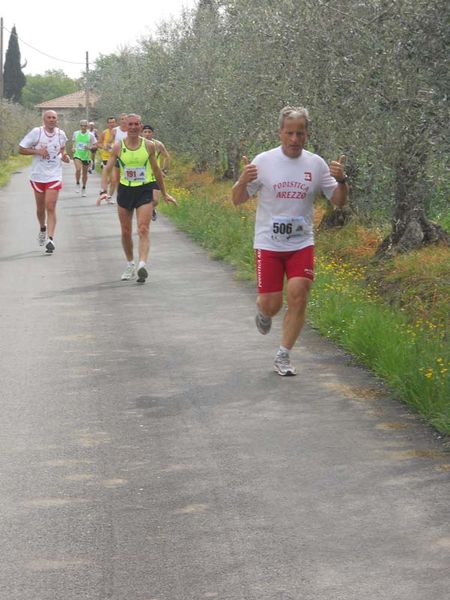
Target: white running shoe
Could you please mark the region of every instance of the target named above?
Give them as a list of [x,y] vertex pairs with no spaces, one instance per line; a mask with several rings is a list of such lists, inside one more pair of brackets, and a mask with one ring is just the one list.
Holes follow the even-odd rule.
[[296,369],[291,365],[290,361],[290,357],[288,353],[283,351],[279,350],[276,355],[274,362],[274,370],[281,376],[296,376]]
[[121,278],[122,281],[126,281],[134,279],[136,276],[136,269],[134,265],[128,265],[122,275]]
[[39,246],[44,246],[47,238],[47,232],[46,230],[44,231],[40,231],[38,235],[38,238]]
[[258,330],[261,334],[266,335],[270,331],[272,323],[272,318],[268,316],[263,315],[260,311],[256,315],[255,320],[256,326]]
[[115,202],[112,198],[112,197],[108,195],[106,200],[108,205],[109,204],[111,205],[115,204]]
[[84,188],[82,188],[81,195],[82,197],[86,197],[87,196],[86,189]]
[[46,246],[46,253],[52,254],[55,249],[55,244],[53,240],[52,239],[48,239]]
[[140,283],[145,283],[145,282],[148,277],[148,271],[145,265],[142,266],[137,269],[137,278],[138,276],[137,282]]

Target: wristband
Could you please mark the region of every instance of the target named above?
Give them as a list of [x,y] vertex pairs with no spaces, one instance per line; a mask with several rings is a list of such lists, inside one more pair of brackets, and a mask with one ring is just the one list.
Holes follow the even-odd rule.
[[346,174],[342,180],[335,179],[337,183],[342,185],[347,183],[348,179],[348,176]]

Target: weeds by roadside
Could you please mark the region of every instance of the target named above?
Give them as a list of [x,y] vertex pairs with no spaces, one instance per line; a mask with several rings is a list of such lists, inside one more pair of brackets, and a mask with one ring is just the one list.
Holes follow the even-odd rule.
[[0,188],[6,185],[10,179],[11,175],[19,168],[22,168],[29,165],[31,162],[31,157],[18,155],[16,156],[12,156],[5,160],[0,161],[1,165],[0,174]]

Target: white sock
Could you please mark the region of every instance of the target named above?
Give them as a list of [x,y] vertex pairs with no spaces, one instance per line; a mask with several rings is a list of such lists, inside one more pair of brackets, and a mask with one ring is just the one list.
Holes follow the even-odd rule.
[[135,265],[134,260],[130,261],[128,261],[127,265],[131,267],[134,267]]
[[279,353],[285,353],[289,354],[290,350],[287,348],[280,345],[278,352]]
[[138,267],[139,268],[147,266],[145,265],[147,264],[143,261],[140,261]]

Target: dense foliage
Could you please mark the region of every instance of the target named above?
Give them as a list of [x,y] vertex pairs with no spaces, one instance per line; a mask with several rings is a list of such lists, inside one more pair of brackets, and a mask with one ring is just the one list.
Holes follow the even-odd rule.
[[324,0],[202,0],[195,10],[163,26],[156,37],[143,40],[138,47],[125,49],[117,56],[102,57],[94,74],[101,95],[104,115],[133,110],[141,113],[157,127],[159,136],[171,147],[194,156],[200,168],[207,165],[226,175],[237,177],[240,158],[244,152],[250,156],[276,143],[277,113],[285,103],[309,107],[313,119],[310,138],[311,147],[329,161],[342,153],[348,154],[348,167],[352,180],[352,203],[360,215],[374,219],[393,215],[395,207],[407,197],[421,210],[432,210],[435,202],[446,202],[442,189],[448,190],[448,180],[445,175],[448,157],[448,100],[449,78],[446,63],[450,34],[450,5],[444,0],[376,0],[331,2]]
[[19,142],[28,130],[39,123],[39,118],[36,113],[24,108],[23,106],[4,100],[0,100],[0,160],[4,160],[17,151]]

